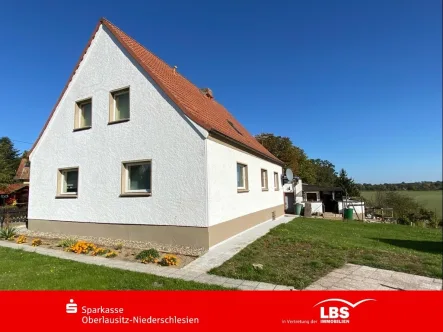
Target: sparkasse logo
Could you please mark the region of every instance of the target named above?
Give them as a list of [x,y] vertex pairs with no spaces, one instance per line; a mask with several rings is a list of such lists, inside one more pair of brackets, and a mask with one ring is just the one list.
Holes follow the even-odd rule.
[[331,298],[333,299],[328,299],[321,301],[314,305],[314,307],[329,302],[340,302],[346,304],[346,306],[320,306],[320,323],[345,324],[349,323],[350,312],[349,311],[349,307],[354,308],[361,304],[365,302],[371,301],[375,301],[375,299],[364,299],[359,301],[354,304],[348,301],[342,299],[336,298]]
[[69,303],[66,304],[66,313],[70,314],[74,314],[77,313],[77,304],[73,302],[75,301],[72,299],[70,299]]

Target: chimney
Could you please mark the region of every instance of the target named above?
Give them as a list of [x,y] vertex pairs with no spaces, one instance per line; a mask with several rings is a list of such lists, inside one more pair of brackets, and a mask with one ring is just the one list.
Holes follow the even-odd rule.
[[204,95],[210,99],[211,99],[215,98],[213,96],[212,90],[208,88],[200,88],[200,90]]

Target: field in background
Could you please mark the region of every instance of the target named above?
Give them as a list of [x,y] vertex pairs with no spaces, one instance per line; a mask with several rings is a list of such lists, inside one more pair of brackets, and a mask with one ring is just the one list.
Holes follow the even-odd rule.
[[[418,203],[423,204],[426,208],[436,212],[439,217],[442,217],[442,191],[441,190],[437,191],[399,191],[399,193],[412,197],[416,199]],[[362,194],[365,198],[372,199],[375,195],[376,191],[363,191]]]

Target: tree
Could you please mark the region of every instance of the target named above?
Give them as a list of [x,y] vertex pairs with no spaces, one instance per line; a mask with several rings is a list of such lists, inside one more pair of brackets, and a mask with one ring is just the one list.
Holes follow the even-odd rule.
[[303,182],[311,183],[315,183],[315,169],[311,162],[308,158],[304,150],[293,145],[292,141],[288,137],[276,136],[271,133],[264,133],[256,135],[256,139],[270,152],[284,163],[284,168],[290,168],[295,174],[301,178]]
[[314,165],[316,178],[315,184],[319,186],[334,186],[337,180],[337,172],[335,171],[335,167],[332,163],[327,160],[315,159],[316,160],[311,159],[312,164]]
[[348,177],[347,172],[343,169],[341,169],[338,177],[336,181],[336,185],[342,188],[348,196],[358,197],[360,196],[360,192],[357,186],[352,178]]
[[13,144],[11,140],[7,137],[2,137],[0,140],[0,187],[4,187],[13,182],[13,179],[17,169],[20,162],[19,151],[15,149]]

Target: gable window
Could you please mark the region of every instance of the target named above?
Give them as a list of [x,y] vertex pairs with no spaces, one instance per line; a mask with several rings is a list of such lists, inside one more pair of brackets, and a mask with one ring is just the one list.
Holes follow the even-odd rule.
[[130,117],[130,95],[129,88],[126,88],[112,92],[111,91],[110,98],[110,123],[117,122],[128,121]]
[[262,191],[264,191],[268,190],[268,177],[267,170],[263,169],[261,169],[261,185]]
[[151,196],[151,160],[146,160],[144,161],[128,162],[124,162],[122,168],[122,196]]
[[237,163],[237,186],[238,192],[244,192],[248,191],[248,172],[247,165],[239,163]]
[[65,169],[58,169],[57,197],[70,197],[74,198],[77,197],[78,191],[78,186],[79,168],[69,168]]
[[274,172],[274,190],[277,191],[279,190],[279,177],[277,172]]
[[92,124],[92,99],[88,99],[82,101],[76,102],[75,114],[74,129],[74,130],[78,130],[91,128]]

